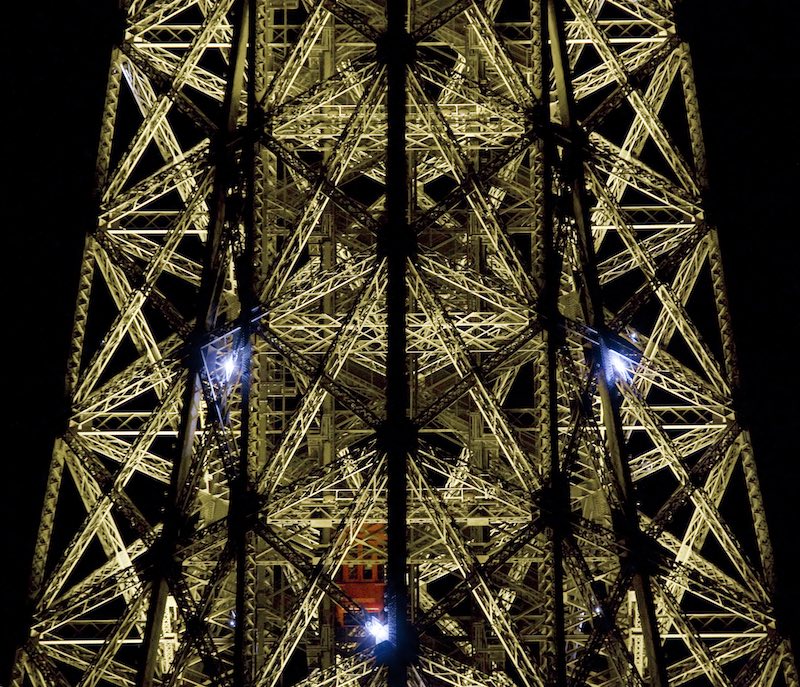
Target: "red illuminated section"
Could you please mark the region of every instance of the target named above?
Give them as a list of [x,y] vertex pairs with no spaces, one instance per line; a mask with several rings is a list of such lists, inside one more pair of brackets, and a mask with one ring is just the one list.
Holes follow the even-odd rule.
[[[383,619],[385,582],[384,564],[380,562],[385,556],[386,535],[382,525],[374,524],[363,527],[357,543],[352,552],[352,558],[358,563],[342,566],[336,577],[336,581],[341,589],[371,615]],[[343,627],[353,623],[352,619],[347,618],[343,609],[337,608],[337,624]]]

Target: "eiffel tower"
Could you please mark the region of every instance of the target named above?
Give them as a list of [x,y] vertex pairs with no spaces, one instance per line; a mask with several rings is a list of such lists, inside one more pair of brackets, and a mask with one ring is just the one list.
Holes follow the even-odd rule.
[[30,633],[15,655],[14,687],[405,687],[798,686],[790,642],[776,627],[774,563],[750,440],[737,418],[740,385],[717,236],[704,211],[708,177],[690,54],[669,0],[128,0],[120,4],[97,160],[97,225],[86,237],[66,383],[71,412],[53,453],[32,566]]

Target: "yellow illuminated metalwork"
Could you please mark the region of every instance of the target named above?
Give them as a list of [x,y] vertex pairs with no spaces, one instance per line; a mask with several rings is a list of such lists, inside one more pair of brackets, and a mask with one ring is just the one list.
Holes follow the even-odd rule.
[[[388,32],[385,6],[371,0],[132,0],[124,4],[125,32],[112,54],[97,166],[101,202],[97,227],[87,236],[68,375],[69,426],[55,445],[32,569],[30,635],[16,655],[14,686],[389,685],[465,686],[622,685],[798,685],[790,647],[774,625],[772,556],[749,438],[737,423],[732,400],[738,381],[717,239],[703,212],[705,162],[689,49],[677,34],[669,0],[434,0],[406,5],[397,33]],[[403,270],[407,415],[412,441],[403,477],[407,496],[405,581],[411,632],[397,673],[396,621],[383,625],[384,566],[393,543],[385,528],[390,479],[386,426],[388,283],[392,241],[381,238],[398,220],[412,238]],[[404,78],[406,167],[387,162],[388,69]],[[408,221],[386,216],[385,189],[398,181],[407,190]]]

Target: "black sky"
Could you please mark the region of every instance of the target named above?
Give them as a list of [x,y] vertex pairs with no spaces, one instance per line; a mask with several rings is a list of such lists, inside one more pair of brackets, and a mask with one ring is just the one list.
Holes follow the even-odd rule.
[[[52,440],[63,416],[61,387],[83,235],[93,225],[91,195],[94,160],[112,31],[112,0],[51,0],[7,3],[4,9],[3,110],[8,118],[3,126],[2,247],[5,317],[3,357],[5,374],[3,424],[0,595],[0,684],[4,684],[11,648],[21,622],[25,583]],[[783,619],[796,638],[800,627],[800,535],[799,371],[800,241],[800,144],[797,100],[800,96],[800,64],[796,34],[800,19],[797,2],[774,0],[685,0],[683,30],[692,44],[712,185],[711,212],[720,230],[748,412],[776,552]]]

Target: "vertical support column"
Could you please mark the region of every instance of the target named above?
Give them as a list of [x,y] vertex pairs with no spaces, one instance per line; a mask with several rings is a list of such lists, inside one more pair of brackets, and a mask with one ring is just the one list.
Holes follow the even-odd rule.
[[[321,601],[318,608],[319,620],[319,640],[317,646],[307,646],[307,656],[311,665],[312,654],[316,659],[316,665],[323,670],[330,668],[336,662],[335,641],[336,636],[335,605],[327,594]],[[330,394],[326,394],[319,411],[320,425],[319,434],[316,438],[316,449],[310,453],[315,453],[319,466],[328,465],[334,460],[336,453],[335,438],[336,414],[337,410],[335,398]],[[321,219],[321,230],[318,244],[309,248],[318,252],[320,268],[326,272],[333,270],[336,263],[336,232],[335,209],[329,207]],[[330,16],[319,38],[322,46],[319,57],[319,74],[321,80],[326,80],[335,74],[336,54],[336,46],[334,20]],[[333,292],[325,295],[320,305],[321,311],[333,318],[336,314],[337,293]],[[330,546],[332,539],[333,527],[320,528],[320,541],[325,547]],[[329,144],[323,147],[323,164],[328,165],[334,147]],[[326,496],[327,499],[333,500],[333,496]],[[312,440],[309,436],[309,449]]]
[[597,387],[601,403],[601,413],[606,432],[606,446],[622,502],[622,512],[615,514],[614,527],[630,553],[622,564],[633,571],[633,586],[640,615],[643,636],[648,662],[650,684],[654,687],[668,687],[666,664],[656,618],[655,601],[645,560],[646,552],[642,551],[643,537],[639,525],[632,479],[625,451],[625,441],[620,414],[621,396],[609,378],[609,350],[605,341],[606,327],[603,314],[603,300],[596,268],[596,260],[586,197],[582,155],[579,143],[582,135],[574,116],[574,103],[564,31],[562,7],[556,0],[547,0],[548,33],[558,98],[560,123],[571,139],[563,145],[561,164],[564,181],[570,188],[571,213],[576,223],[575,232],[581,266],[578,287],[583,314],[588,324],[600,334],[600,342],[587,352],[598,370]]
[[187,376],[178,431],[178,453],[171,473],[164,516],[164,526],[158,542],[154,545],[157,564],[150,591],[151,596],[143,638],[140,664],[135,683],[136,687],[151,687],[154,682],[159,646],[169,590],[169,578],[175,571],[174,551],[182,529],[185,525],[185,515],[181,510],[184,489],[190,469],[193,455],[202,395],[200,375],[203,367],[202,352],[198,342],[215,324],[218,304],[225,278],[224,257],[221,250],[222,238],[229,212],[228,191],[235,176],[235,158],[231,145],[239,113],[244,74],[247,40],[247,0],[241,0],[233,31],[230,70],[223,106],[223,114],[217,138],[212,147],[216,171],[209,207],[209,222],[203,271],[201,279],[193,348],[189,356]]
[[[252,386],[255,365],[250,319],[256,304],[255,263],[257,254],[256,245],[254,188],[256,144],[255,128],[260,121],[255,112],[256,50],[254,44],[256,13],[252,0],[243,0],[239,22],[240,35],[237,42],[236,67],[238,75],[245,72],[240,63],[247,54],[247,132],[241,163],[244,176],[242,187],[245,197],[243,217],[243,240],[235,267],[240,309],[240,345],[237,357],[240,366],[241,430],[236,478],[230,487],[229,534],[235,561],[235,621],[234,632],[233,687],[244,687],[252,682],[253,639],[255,606],[254,539],[248,515],[252,508],[253,494],[251,483],[254,444],[257,440],[253,405],[257,403],[257,387]],[[236,87],[240,93],[244,83],[240,82]]]
[[416,237],[409,225],[408,196],[408,163],[406,149],[406,106],[407,68],[413,57],[413,45],[407,29],[407,0],[387,0],[387,28],[378,49],[386,68],[387,87],[386,216],[379,239],[379,252],[385,257],[387,273],[386,294],[387,341],[385,408],[386,417],[381,439],[387,459],[387,540],[386,603],[391,654],[387,658],[389,687],[406,687],[413,643],[408,618],[407,545],[407,462],[409,453],[415,452],[416,437],[410,419],[410,388],[408,372],[406,322],[408,302],[407,263],[414,256]]
[[187,376],[187,382],[183,396],[181,418],[179,428],[179,452],[172,469],[164,516],[164,527],[157,543],[159,564],[150,588],[150,599],[142,645],[142,651],[135,687],[149,687],[153,685],[164,618],[169,590],[168,583],[168,573],[173,564],[172,556],[182,525],[182,520],[178,505],[181,499],[182,489],[188,474],[197,426],[201,396],[199,368],[194,359],[200,357],[199,351],[191,359]]
[[541,95],[532,116],[543,132],[542,139],[530,155],[534,176],[532,183],[536,199],[536,227],[532,256],[533,278],[540,288],[540,310],[544,325],[543,336],[544,350],[535,363],[539,367],[535,389],[537,413],[540,424],[540,464],[547,486],[542,506],[547,522],[542,542],[545,555],[543,568],[545,603],[545,642],[542,655],[543,666],[550,684],[556,687],[565,687],[567,683],[563,553],[562,542],[569,519],[569,485],[562,469],[558,429],[558,357],[563,341],[559,309],[559,298],[561,274],[561,258],[556,247],[552,196],[554,151],[552,138],[549,132],[549,78],[551,62],[548,46],[547,0],[532,4],[531,13],[532,41],[532,89]]
[[[267,0],[250,0],[250,13],[248,68],[248,131],[251,138],[248,149],[251,154],[247,207],[252,234],[250,263],[254,302],[262,284],[266,267],[273,260],[275,235],[267,230],[268,224],[266,216],[267,196],[274,188],[274,181],[270,176],[270,165],[258,134],[264,129],[263,114],[260,104],[266,91],[271,52],[269,45],[274,17]],[[249,676],[256,675],[264,661],[265,614],[267,613],[265,567],[256,565],[257,555],[264,546],[263,540],[248,531],[248,555],[253,557],[247,571],[247,602],[253,606],[249,621],[250,643],[247,652]],[[248,467],[250,475],[257,475],[265,463],[267,442],[266,382],[268,366],[265,353],[255,348],[251,352],[249,403],[249,446]]]
[[248,516],[252,503],[252,493],[250,478],[253,420],[252,413],[253,395],[252,380],[254,359],[249,320],[250,307],[245,308],[246,297],[240,294],[242,305],[242,344],[239,350],[239,359],[242,367],[240,388],[241,392],[241,423],[240,452],[236,479],[231,486],[228,522],[229,535],[235,560],[235,581],[236,585],[235,608],[233,679],[233,687],[244,687],[251,683],[252,669],[252,647],[251,643],[254,624],[254,548],[253,535]]
[[[542,227],[544,255],[543,264],[543,286],[541,296],[542,313],[545,324],[547,381],[546,385],[547,405],[547,433],[550,441],[546,444],[549,500],[548,553],[552,570],[552,585],[551,596],[553,616],[552,638],[554,651],[551,669],[552,683],[557,687],[566,687],[567,679],[563,549],[562,544],[570,519],[569,481],[562,468],[561,453],[559,441],[558,376],[559,351],[563,344],[563,333],[559,308],[559,298],[561,275],[561,257],[557,250],[551,194],[552,178],[553,143],[546,127],[542,154],[543,160],[542,168],[544,189]],[[548,74],[550,62],[546,60]],[[542,109],[549,106],[543,103]]]

